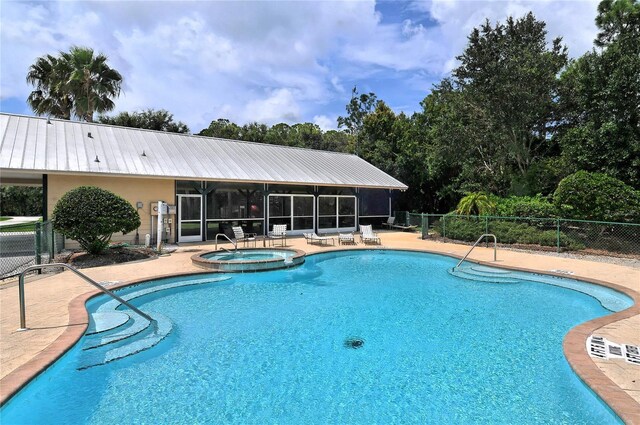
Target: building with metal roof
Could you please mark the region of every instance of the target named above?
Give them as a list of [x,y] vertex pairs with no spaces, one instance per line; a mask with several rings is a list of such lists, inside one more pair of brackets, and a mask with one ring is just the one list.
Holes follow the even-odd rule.
[[167,239],[173,241],[200,241],[208,239],[215,233],[229,233],[231,225],[242,225],[248,231],[264,233],[274,224],[287,224],[290,232],[317,231],[321,233],[356,230],[359,223],[376,221],[390,215],[392,190],[405,190],[407,186],[355,155],[349,154],[122,127],[108,125],[6,114],[0,115],[0,184],[42,184],[45,189],[45,216],[50,214],[59,197],[72,188],[83,185],[95,185],[112,191],[127,199],[138,208],[143,224],[139,232],[152,234],[153,201],[163,200],[176,206],[171,223],[167,222]]

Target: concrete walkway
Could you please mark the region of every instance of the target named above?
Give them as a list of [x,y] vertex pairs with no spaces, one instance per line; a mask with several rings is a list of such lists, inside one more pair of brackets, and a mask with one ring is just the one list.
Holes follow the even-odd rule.
[[[42,367],[44,358],[55,358],[84,332],[87,322],[84,300],[94,291],[91,286],[69,272],[30,278],[26,285],[27,321],[28,331],[18,332],[19,322],[18,293],[17,282],[5,284],[0,287],[0,390],[3,400],[10,387],[18,385]],[[531,253],[516,252],[499,249],[497,265],[546,272],[558,271],[573,272],[571,277],[602,281],[625,288],[640,301],[640,268]],[[171,255],[145,261],[82,270],[97,281],[106,281],[112,284],[130,282],[148,278],[183,273],[205,272],[192,264],[191,257],[196,252],[213,250],[213,244],[183,244]],[[623,389],[636,403],[625,400],[629,414],[624,421],[640,423],[640,366],[634,366],[622,360],[594,360],[586,356],[585,339],[588,334],[578,332],[570,338],[573,329],[565,340],[565,355],[580,358],[587,372],[601,370],[615,385],[609,385],[615,390]],[[585,329],[619,343],[640,345],[640,307],[637,303],[623,315],[616,314],[617,321],[610,323],[612,316],[607,316],[600,322],[587,322]],[[418,233],[381,232],[382,247],[430,251],[461,257],[470,246],[421,240]],[[354,247],[350,246],[326,246],[308,245],[303,238],[289,238],[286,243],[307,253]],[[494,250],[478,246],[470,258],[474,260],[491,262]],[[596,390],[611,406],[611,400]],[[370,248],[359,243],[355,248]],[[588,383],[590,378],[582,376]]]

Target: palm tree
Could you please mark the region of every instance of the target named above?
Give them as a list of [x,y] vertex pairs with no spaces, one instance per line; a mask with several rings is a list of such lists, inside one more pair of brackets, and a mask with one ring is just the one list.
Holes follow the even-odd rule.
[[70,71],[65,85],[67,92],[71,94],[74,100],[74,112],[77,117],[88,122],[93,122],[94,112],[103,113],[113,110],[115,105],[112,99],[119,96],[121,90],[122,78],[121,74],[107,65],[107,57],[102,54],[94,55],[94,50],[90,48],[74,46],[66,53],[61,53],[61,57],[67,64]]
[[487,215],[495,210],[495,203],[490,198],[490,196],[483,192],[477,192],[473,193],[469,193],[459,201],[456,211],[456,213],[463,215]]
[[27,103],[37,115],[47,115],[69,120],[70,119],[73,106],[73,100],[70,94],[66,93],[64,86],[66,79],[66,64],[58,58],[51,55],[46,55],[36,59],[35,63],[31,65],[27,74],[26,81],[35,86],[35,90],[32,91],[27,99]]

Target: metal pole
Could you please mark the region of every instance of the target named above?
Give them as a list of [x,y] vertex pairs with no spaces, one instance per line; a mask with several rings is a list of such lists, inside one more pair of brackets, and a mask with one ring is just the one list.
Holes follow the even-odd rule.
[[68,269],[104,293],[115,299],[135,312],[142,317],[148,320],[152,323],[155,323],[155,319],[140,310],[111,291],[107,289],[94,280],[65,263],[51,263],[53,264],[37,265],[31,266],[22,271],[19,277],[19,291],[20,313],[20,327],[19,331],[23,331],[28,329],[26,326],[26,311],[24,291],[24,276],[29,271],[52,267],[62,267]]
[[159,200],[157,206],[158,210],[158,214],[157,235],[157,250],[159,254],[161,252],[162,242],[163,219],[163,202]]
[[[40,222],[36,222],[34,227],[35,237],[35,264],[39,265],[40,264],[42,263],[41,252],[41,224]],[[42,272],[40,271],[37,273],[39,274]]]
[[19,277],[19,292],[20,314],[20,327],[17,331],[22,331],[27,330],[26,325],[26,313],[24,287],[24,272]]

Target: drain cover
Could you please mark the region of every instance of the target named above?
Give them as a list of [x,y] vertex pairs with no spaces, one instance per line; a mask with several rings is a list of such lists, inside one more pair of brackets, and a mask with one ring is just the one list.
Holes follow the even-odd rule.
[[364,339],[356,337],[349,337],[351,338],[347,338],[344,342],[344,346],[347,348],[356,349],[362,348],[364,345]]

